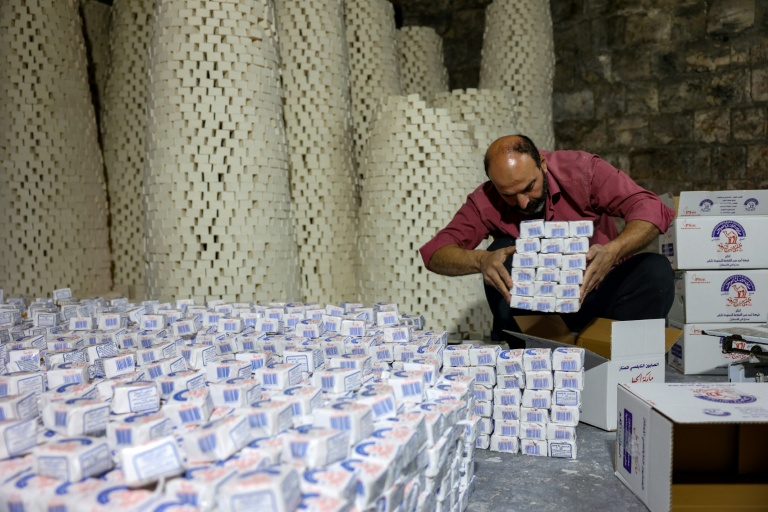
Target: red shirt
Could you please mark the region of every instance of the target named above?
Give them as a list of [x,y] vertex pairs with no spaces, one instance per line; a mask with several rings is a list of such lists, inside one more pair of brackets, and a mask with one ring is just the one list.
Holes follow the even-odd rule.
[[[590,240],[590,244],[605,244],[619,235],[611,216],[620,217],[626,221],[643,220],[652,223],[664,234],[675,216],[674,211],[662,203],[657,195],[639,186],[626,174],[595,155],[580,151],[539,151],[545,157],[548,170],[548,189],[543,218],[548,221],[594,220],[594,235]],[[501,197],[492,183],[488,180],[472,192],[447,226],[419,250],[426,266],[434,253],[442,247],[453,244],[466,249],[475,249],[488,235],[519,237],[519,221],[535,218],[516,213]]]

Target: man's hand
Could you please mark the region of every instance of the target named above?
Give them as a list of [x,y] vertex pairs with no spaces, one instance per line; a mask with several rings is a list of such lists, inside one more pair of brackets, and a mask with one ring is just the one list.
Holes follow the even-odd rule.
[[507,259],[515,252],[515,246],[508,247],[488,252],[483,256],[481,264],[481,271],[485,283],[497,289],[505,298],[508,304],[511,300],[510,290],[513,284],[511,277],[504,264]]
[[590,248],[586,256],[588,266],[584,274],[584,279],[581,288],[581,301],[602,281],[618,259],[617,254],[601,244],[593,244]]

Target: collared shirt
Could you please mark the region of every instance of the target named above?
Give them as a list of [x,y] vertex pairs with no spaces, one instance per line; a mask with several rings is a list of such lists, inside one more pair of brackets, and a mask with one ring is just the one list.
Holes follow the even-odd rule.
[[[618,231],[612,217],[622,217],[625,221],[642,220],[652,223],[664,234],[675,216],[675,211],[663,204],[657,195],[639,186],[626,174],[595,155],[580,151],[539,151],[545,157],[548,171],[548,190],[544,212],[544,220],[553,221],[593,220],[594,224],[594,235],[590,240],[590,244],[605,244],[617,237]],[[500,195],[492,183],[488,180],[472,192],[447,226],[419,250],[426,266],[435,252],[442,247],[454,244],[465,249],[474,249],[489,235],[496,237],[503,236],[519,238],[519,222],[533,218],[513,211]]]

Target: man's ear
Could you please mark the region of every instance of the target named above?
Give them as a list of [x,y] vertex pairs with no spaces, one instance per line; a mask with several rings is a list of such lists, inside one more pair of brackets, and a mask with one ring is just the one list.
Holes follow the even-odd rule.
[[544,155],[540,155],[541,168],[546,174],[548,171],[546,164],[546,158]]

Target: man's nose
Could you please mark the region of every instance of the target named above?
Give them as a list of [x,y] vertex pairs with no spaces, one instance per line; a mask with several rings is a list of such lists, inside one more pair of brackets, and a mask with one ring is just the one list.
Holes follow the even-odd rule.
[[529,202],[529,198],[525,195],[520,195],[516,196],[517,205],[522,209],[526,209],[528,205]]

